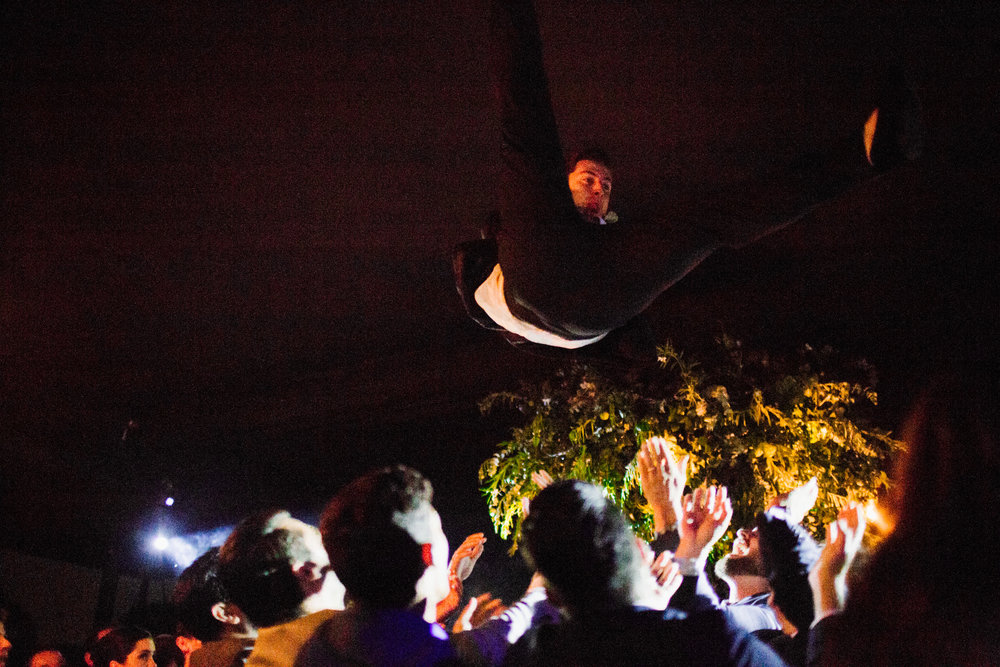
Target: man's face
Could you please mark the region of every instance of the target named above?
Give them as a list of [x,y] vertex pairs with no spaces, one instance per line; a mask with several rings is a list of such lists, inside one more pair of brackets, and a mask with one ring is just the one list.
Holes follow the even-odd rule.
[[[298,536],[308,552],[307,562],[313,564],[309,570],[313,579],[306,594],[319,596],[314,602],[323,604],[322,608],[339,609],[343,608],[345,591],[344,587],[333,571],[319,531],[316,527],[294,518],[288,518],[278,526]],[[293,568],[305,566],[306,562],[297,562],[292,564]]]
[[759,534],[757,528],[749,529],[738,529],[730,554],[725,557],[724,570],[728,576],[739,576],[743,575],[764,576],[763,567],[759,544]]
[[608,213],[612,183],[611,172],[605,165],[589,160],[581,160],[576,163],[573,171],[568,176],[568,183],[575,205],[582,215],[591,218],[602,218]]

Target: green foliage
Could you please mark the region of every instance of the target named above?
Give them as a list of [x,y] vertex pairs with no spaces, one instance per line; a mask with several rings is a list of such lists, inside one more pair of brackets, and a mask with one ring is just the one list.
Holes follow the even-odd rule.
[[722,337],[712,358],[702,364],[690,360],[668,343],[660,349],[661,369],[641,379],[614,380],[585,365],[573,364],[543,383],[523,386],[519,392],[493,394],[480,403],[484,413],[500,405],[512,406],[524,414],[526,425],[513,429],[512,439],[498,445],[497,452],[480,466],[479,476],[494,524],[501,537],[513,537],[515,550],[523,516],[522,499],[539,491],[530,474],[544,469],[554,477],[582,479],[601,485],[627,516],[640,537],[652,537],[652,514],[640,490],[635,457],[641,442],[651,435],[670,434],[690,457],[688,485],[719,484],[728,487],[734,508],[733,526],[746,526],[769,499],[817,477],[820,489],[818,502],[804,523],[818,536],[848,500],[869,501],[887,487],[886,463],[903,444],[870,424],[870,413],[877,400],[874,370],[863,361],[844,362],[830,347],[817,350],[807,346],[784,358],[744,350],[740,341]]

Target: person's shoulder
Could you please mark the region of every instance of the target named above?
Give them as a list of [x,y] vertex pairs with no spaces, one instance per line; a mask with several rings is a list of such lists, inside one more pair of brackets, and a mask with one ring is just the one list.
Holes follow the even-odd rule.
[[247,637],[228,637],[221,639],[204,643],[202,647],[193,652],[190,657],[190,667],[243,667],[254,645],[254,639]]
[[670,650],[677,664],[762,665],[785,665],[778,655],[762,642],[737,626],[724,611],[711,606],[706,606],[696,611],[682,611],[669,609],[658,614],[660,629],[656,634],[662,650]]

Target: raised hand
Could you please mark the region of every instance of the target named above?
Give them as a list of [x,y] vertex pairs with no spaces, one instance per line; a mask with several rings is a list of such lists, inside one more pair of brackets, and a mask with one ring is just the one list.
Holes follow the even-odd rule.
[[[550,474],[544,470],[540,470],[531,473],[531,479],[539,488],[539,490],[543,489],[552,484],[554,480]],[[522,516],[527,517],[530,510],[530,498],[524,495],[521,499]]]
[[483,552],[486,539],[483,533],[476,533],[468,536],[456,550],[451,559],[449,566],[449,574],[458,577],[462,582],[470,576],[476,563]]
[[846,583],[847,573],[861,545],[866,524],[863,507],[856,502],[852,502],[838,514],[838,518],[827,526],[827,539],[819,558],[810,572],[809,579],[813,594],[815,616],[817,620],[842,609],[848,594]]
[[805,516],[814,507],[819,491],[817,479],[815,475],[805,484],[783,494],[779,494],[769,502],[767,508],[776,507],[783,507],[791,523],[801,523]]
[[675,526],[681,513],[681,504],[687,477],[687,468],[689,456],[685,455],[679,459],[675,458],[671,451],[671,446],[676,444],[676,439],[671,436],[662,437],[656,436],[647,439],[643,444],[637,456],[640,484],[643,494],[653,511],[654,523],[654,530],[661,534]]
[[680,567],[673,559],[674,554],[664,550],[651,564],[651,570],[658,586],[657,595],[665,608],[682,583],[683,578],[680,573]]
[[682,512],[678,525],[680,536],[680,543],[675,554],[675,558],[695,558],[700,560],[703,564],[712,546],[725,532],[732,518],[732,508],[726,487],[713,486],[707,487],[700,487],[691,494],[686,495],[682,504]]
[[554,480],[548,472],[544,470],[539,470],[531,473],[531,479],[541,490],[552,484]]
[[454,624],[452,632],[456,633],[471,630],[492,618],[503,613],[506,608],[503,604],[502,600],[492,597],[490,593],[485,593],[470,599]]
[[482,555],[486,539],[483,533],[475,533],[467,537],[454,553],[450,561],[448,574],[449,586],[449,594],[436,605],[436,618],[440,623],[449,616],[458,608],[463,592],[463,582],[471,573],[478,559]]

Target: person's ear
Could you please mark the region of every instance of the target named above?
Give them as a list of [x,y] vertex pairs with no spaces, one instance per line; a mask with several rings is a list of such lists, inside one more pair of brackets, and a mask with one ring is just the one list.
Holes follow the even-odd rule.
[[322,566],[311,561],[307,561],[293,565],[292,569],[292,573],[304,594],[307,597],[321,590],[323,587],[326,572],[330,569],[329,566]]
[[291,568],[295,578],[301,582],[305,582],[316,578],[315,574],[318,568],[317,564],[316,564],[311,561],[306,561],[293,564]]
[[221,623],[229,625],[238,625],[242,620],[240,615],[231,612],[228,603],[219,601],[210,607],[210,612],[213,618]]

